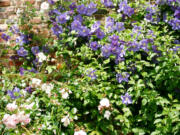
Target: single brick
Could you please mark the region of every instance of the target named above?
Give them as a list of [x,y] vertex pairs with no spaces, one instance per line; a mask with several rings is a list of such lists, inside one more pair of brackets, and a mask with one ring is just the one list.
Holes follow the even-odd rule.
[[31,23],[38,24],[42,22],[41,18],[39,17],[34,17],[31,21]]
[[49,29],[42,29],[41,32],[42,35],[46,37],[49,37],[50,34]]
[[1,0],[0,3],[0,7],[5,7],[10,6],[10,0]]

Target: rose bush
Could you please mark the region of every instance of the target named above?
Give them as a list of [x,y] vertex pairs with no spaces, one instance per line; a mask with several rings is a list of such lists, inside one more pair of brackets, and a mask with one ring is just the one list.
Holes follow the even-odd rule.
[[[0,106],[2,123],[0,131],[5,134],[35,134],[50,135],[54,134],[77,135],[101,135],[138,134],[136,135],[149,134],[153,135],[160,134],[164,135],[171,134],[178,135],[180,132],[180,98],[179,94],[180,90],[179,83],[180,68],[179,49],[180,9],[178,0],[155,0],[150,3],[143,0],[135,1],[119,0],[113,0],[83,1],[73,2],[69,0],[63,1],[49,0],[41,4],[41,14],[48,12],[50,31],[57,37],[47,39],[40,36],[33,32],[29,32],[32,27],[31,23],[27,25],[26,29],[19,29],[16,27],[11,27],[11,32],[18,35],[16,45],[13,49],[17,52],[13,60],[17,60],[22,61],[20,68],[9,71],[3,68],[0,85],[1,104]],[[27,6],[32,10],[27,9],[19,26],[26,24],[24,21],[28,20],[35,15],[31,6]],[[2,38],[6,41],[10,40],[11,35],[3,33]]]

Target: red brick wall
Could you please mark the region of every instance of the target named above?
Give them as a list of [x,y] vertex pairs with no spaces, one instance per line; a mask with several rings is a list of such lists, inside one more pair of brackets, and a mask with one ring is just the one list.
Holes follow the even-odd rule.
[[39,10],[40,8],[41,1],[42,2],[44,1],[42,0],[0,0],[0,30],[1,28],[4,32],[7,28],[7,24],[10,23],[14,22],[13,21],[13,19],[17,19],[16,13],[19,7],[20,9],[23,8],[24,8],[24,3],[27,1],[28,1],[33,4],[35,8]]
[[[0,32],[0,65],[5,62],[2,61],[6,61],[13,52],[12,50],[8,50],[8,54],[7,54],[4,56],[2,56],[2,51],[4,46],[5,49],[8,44],[1,39],[1,34],[6,32],[8,29],[8,25],[10,24],[12,24],[16,21],[13,21],[18,19],[18,18],[16,13],[18,9],[22,9],[25,8],[25,2],[29,2],[34,5],[32,6],[37,9],[37,16],[40,12],[40,6],[42,2],[46,1],[48,0],[0,0],[0,30],[3,32]],[[40,15],[38,16],[33,18],[30,22],[32,25],[33,23],[33,29],[31,30],[37,33],[43,35],[41,36],[49,37],[50,35],[50,33],[47,27],[48,26],[46,22],[46,20],[41,20],[41,16]],[[16,37],[11,37],[11,40],[16,39]],[[45,18],[47,18],[47,14],[48,13],[44,14]],[[9,45],[13,46],[15,44],[11,43]],[[7,63],[6,64],[7,66]]]

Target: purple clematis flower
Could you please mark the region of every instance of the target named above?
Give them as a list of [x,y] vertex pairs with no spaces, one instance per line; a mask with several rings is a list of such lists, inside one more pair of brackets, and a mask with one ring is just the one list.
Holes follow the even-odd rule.
[[10,31],[14,34],[18,34],[20,32],[18,28],[18,26],[14,25],[10,27]]
[[96,6],[98,6],[92,2],[88,5],[88,7],[86,13],[87,16],[90,16],[96,12],[97,10]]
[[50,17],[50,21],[53,22],[57,21],[56,20],[56,16],[58,15],[62,15],[61,14],[57,9],[52,9],[54,10],[50,10],[48,13],[49,17]]
[[75,2],[72,2],[69,7],[72,11],[73,10],[76,8],[77,8],[77,6]]
[[69,21],[69,14],[68,16],[66,12],[64,13],[60,14],[62,15],[57,16],[57,22],[61,24],[63,24],[67,22],[68,19]]
[[110,42],[117,41],[119,41],[119,36],[115,35],[113,35],[109,37]]
[[94,80],[97,79],[97,75],[95,74],[96,70],[91,69],[86,72],[88,72],[87,75],[88,76],[92,79],[90,80]]
[[123,81],[128,82],[129,80],[128,79],[130,75],[126,72],[125,72],[121,74],[116,74],[117,81],[120,83]]
[[8,41],[10,38],[10,36],[4,33],[1,35],[1,38],[6,41]]
[[56,3],[52,0],[48,0],[48,3],[52,4],[52,5]]
[[67,15],[72,16],[74,13],[74,11],[72,10],[68,11],[67,10]]
[[154,21],[153,14],[151,13],[147,13],[145,17],[146,20],[152,22]]
[[100,21],[96,21],[91,27],[91,32],[93,33],[100,28],[101,22]]
[[174,52],[175,53],[179,51],[180,50],[180,46],[176,46],[170,49],[170,50]]
[[20,74],[21,76],[25,74],[24,73],[25,69],[21,67],[19,70],[20,70]]
[[179,19],[180,19],[180,8],[179,8],[175,10],[174,16]]
[[111,54],[111,46],[109,45],[104,45],[106,46],[102,46],[101,50],[103,57],[104,57],[108,58]]
[[142,27],[140,26],[134,25],[132,30],[134,33],[138,32],[142,30]]
[[172,27],[173,30],[180,30],[180,20],[177,18],[170,20],[169,23]]
[[42,45],[42,49],[43,53],[49,53],[50,51],[50,49],[48,45],[44,45],[43,47]]
[[127,7],[128,7],[127,2],[126,0],[124,1],[123,1],[119,4],[119,8],[118,12],[124,11]]
[[38,53],[39,53],[39,47],[37,46],[35,46],[31,48],[32,53],[35,55]]
[[80,14],[76,16],[74,16],[74,20],[77,20],[82,23],[83,22],[83,18]]
[[28,36],[24,34],[22,34],[16,39],[16,43],[17,43],[21,46],[25,44],[28,44],[29,43]]
[[127,6],[124,10],[124,14],[128,15],[130,18],[134,13],[134,8],[132,8],[128,6],[128,8]]
[[28,55],[28,53],[22,46],[18,51],[17,49],[17,54],[22,57],[24,57]]
[[124,27],[124,23],[122,22],[117,22],[115,28],[118,32],[120,32],[124,30],[125,28]]
[[29,86],[25,88],[26,91],[31,94],[32,92],[32,88],[33,87]]
[[180,41],[179,40],[175,40],[174,43],[175,44],[180,44]]
[[56,36],[59,37],[59,36],[63,31],[62,26],[55,24],[54,25],[51,29]]
[[77,6],[77,12],[80,14],[84,14],[84,16],[87,12],[87,8],[88,9],[84,4]]
[[107,32],[111,32],[110,33],[114,31],[114,19],[110,17],[107,17],[105,21],[105,28]]
[[135,40],[134,42],[130,42],[128,43],[129,49],[127,50],[135,52],[139,51],[140,47],[140,46]]
[[164,5],[166,2],[167,1],[161,0],[156,0],[156,4],[159,5]]
[[114,40],[111,42],[111,46],[114,47],[119,47],[120,45],[119,41],[118,40]]
[[119,57],[121,56],[117,55],[115,61],[116,64],[120,64],[118,63],[121,62],[125,60],[125,58],[123,57]]
[[93,41],[95,42],[91,42],[90,45],[91,49],[95,51],[99,48],[102,47],[97,43],[99,42]]
[[101,3],[104,4],[105,7],[113,7],[114,6],[112,1],[110,0],[101,0]]
[[38,73],[38,72],[35,68],[31,68],[33,69],[28,70],[29,72]]
[[50,10],[48,14],[49,14],[49,16],[57,15],[61,15],[61,11],[60,13],[57,9],[54,9]]
[[116,46],[110,46],[111,48],[111,53],[115,55],[118,55],[120,53],[121,49],[120,47]]
[[132,104],[132,100],[130,95],[127,93],[123,96],[121,96],[122,103],[128,105],[128,104]]
[[144,50],[145,51],[149,51],[148,48],[148,43],[149,43],[148,39],[142,39],[140,42],[140,48]]
[[100,28],[96,30],[96,34],[97,38],[102,39],[105,37],[105,33],[102,31],[101,30]]
[[81,29],[82,25],[80,21],[76,20],[74,20],[71,24],[71,30],[74,30],[79,31]]
[[86,27],[85,26],[81,26],[81,27],[78,32],[80,36],[85,37],[89,35],[90,34],[90,30]]
[[[13,91],[9,90],[8,89],[7,93],[11,98],[12,99],[16,99],[22,96],[20,94],[20,89],[16,87],[12,90]],[[18,95],[18,96],[17,97],[17,95]]]
[[120,46],[120,47],[117,52],[117,55],[122,58],[125,56],[126,52],[125,47],[124,49],[124,45]]

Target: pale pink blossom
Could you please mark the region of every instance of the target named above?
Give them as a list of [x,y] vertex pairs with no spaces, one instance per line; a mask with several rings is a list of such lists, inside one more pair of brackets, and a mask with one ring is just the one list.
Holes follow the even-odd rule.
[[66,128],[70,123],[69,115],[64,116],[61,120],[61,121]]
[[81,130],[77,131],[73,134],[76,135],[87,135],[87,133],[85,131]]
[[19,123],[21,123],[23,125],[28,125],[26,124],[30,123],[31,119],[30,120],[30,115],[29,114],[25,114],[24,111],[22,112],[20,112],[16,115],[18,115]]
[[11,115],[8,114],[4,115],[4,116],[3,120],[2,120],[4,124],[5,124],[8,129],[12,128],[12,129],[16,128],[16,126],[19,122],[17,115],[15,114]]
[[11,103],[8,103],[6,107],[7,109],[8,110],[12,112],[13,111],[17,109],[19,107],[15,104],[17,103],[15,102]]
[[24,105],[25,108],[28,109],[32,109],[32,107],[33,107],[35,103],[34,102],[28,105]]

